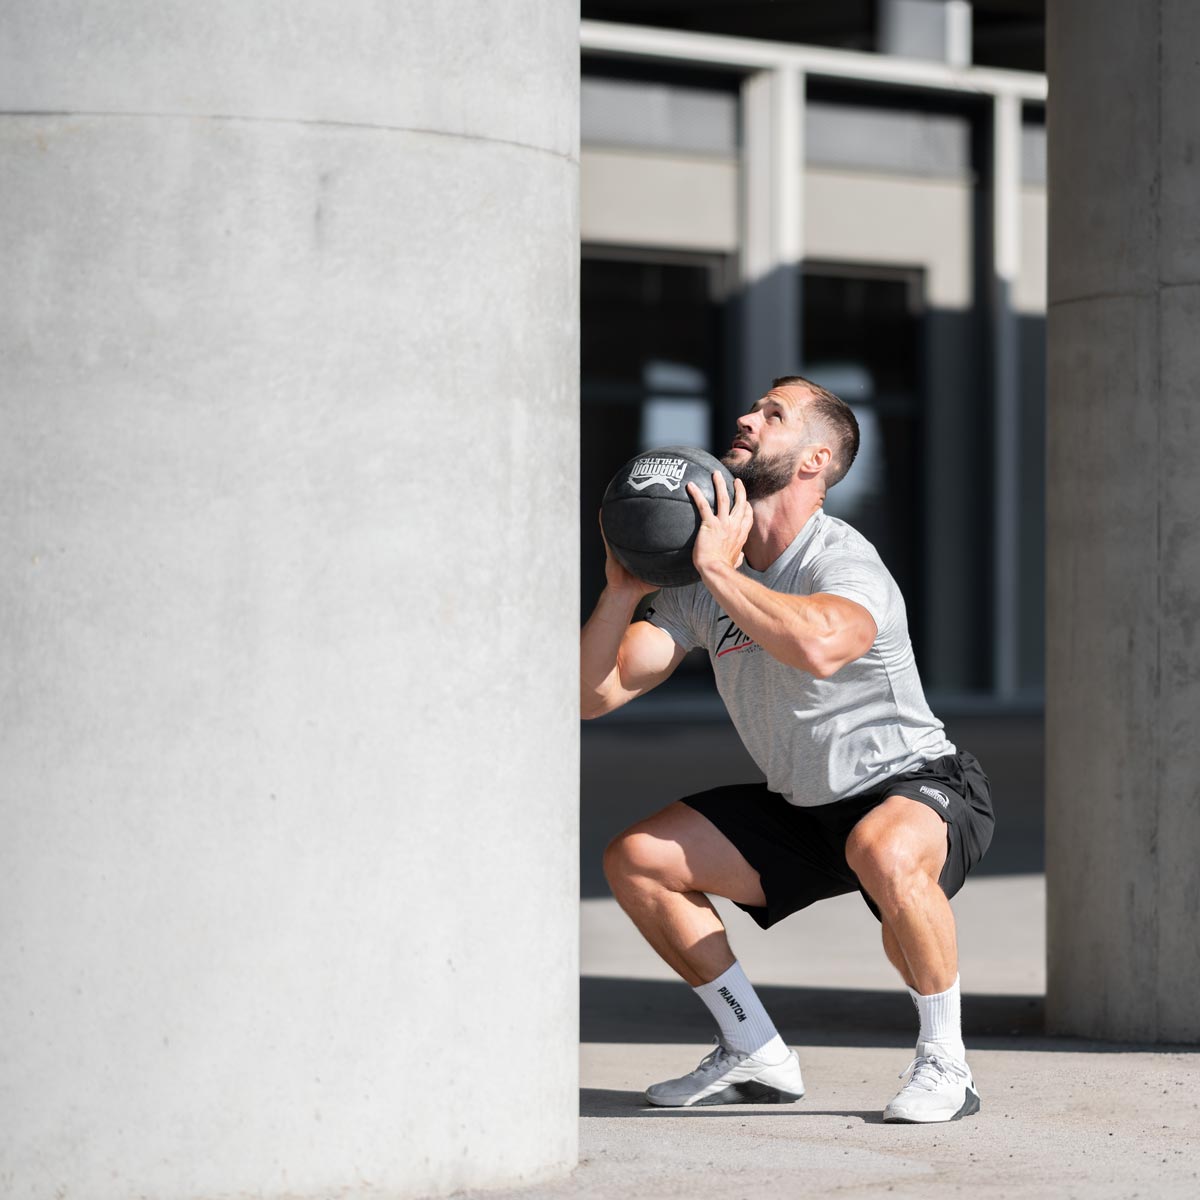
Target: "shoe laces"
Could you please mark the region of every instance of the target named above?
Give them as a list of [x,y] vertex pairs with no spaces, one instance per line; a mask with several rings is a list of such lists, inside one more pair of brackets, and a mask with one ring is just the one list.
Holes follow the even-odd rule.
[[694,1070],[693,1074],[701,1074],[723,1066],[725,1060],[738,1057],[718,1038],[714,1038],[714,1049],[705,1056]]
[[965,1065],[953,1059],[933,1054],[915,1057],[898,1078],[904,1079],[907,1075],[906,1087],[916,1086],[926,1091],[935,1091],[944,1081],[965,1082],[970,1079],[970,1073]]

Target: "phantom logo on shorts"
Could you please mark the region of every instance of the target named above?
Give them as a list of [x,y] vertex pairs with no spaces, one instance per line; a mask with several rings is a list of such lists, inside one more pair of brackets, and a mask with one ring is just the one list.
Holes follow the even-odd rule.
[[637,460],[633,465],[628,478],[629,485],[636,491],[641,491],[655,484],[663,486],[670,491],[678,490],[685,474],[688,465],[685,459],[670,457],[645,457]]
[[923,794],[930,797],[936,801],[944,808],[948,809],[949,805],[949,800],[945,793],[938,789],[923,785],[918,790]]

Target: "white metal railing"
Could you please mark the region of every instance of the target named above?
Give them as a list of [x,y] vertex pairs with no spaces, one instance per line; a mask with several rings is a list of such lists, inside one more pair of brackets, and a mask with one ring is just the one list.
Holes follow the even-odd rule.
[[581,46],[584,52],[690,62],[748,70],[795,69],[817,77],[853,79],[865,82],[986,95],[1010,95],[1026,101],[1045,102],[1047,95],[1046,76],[1034,73],[979,67],[958,67],[935,62],[829,48],[584,20],[581,24]]

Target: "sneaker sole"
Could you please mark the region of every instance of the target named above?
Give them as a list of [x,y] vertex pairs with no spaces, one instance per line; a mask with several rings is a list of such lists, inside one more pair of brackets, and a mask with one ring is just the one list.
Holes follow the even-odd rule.
[[920,1124],[927,1123],[948,1123],[979,1112],[981,1107],[979,1095],[968,1088],[963,1104],[957,1112],[949,1117],[924,1119],[899,1116],[884,1116],[883,1121],[887,1123]]
[[793,1103],[802,1099],[805,1093],[790,1093],[753,1080],[730,1085],[722,1090],[697,1100],[669,1103],[645,1097],[650,1105],[661,1107],[693,1107],[738,1104],[780,1104]]

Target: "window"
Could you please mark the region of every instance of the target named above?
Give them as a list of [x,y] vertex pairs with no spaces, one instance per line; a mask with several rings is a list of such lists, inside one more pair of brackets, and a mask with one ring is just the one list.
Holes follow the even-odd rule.
[[852,470],[827,496],[825,511],[850,523],[874,544],[905,596],[918,663],[925,633],[921,624],[925,548],[921,472],[925,439],[921,379],[923,280],[922,272],[812,265],[805,269],[802,288],[804,375],[837,394],[853,408],[860,425],[860,451]]
[[589,614],[604,583],[604,552],[596,517],[606,483],[622,464],[641,450],[677,443],[713,449],[715,400],[721,394],[725,367],[723,282],[728,264],[720,256],[655,254],[585,248],[581,272],[581,483],[582,609]]

